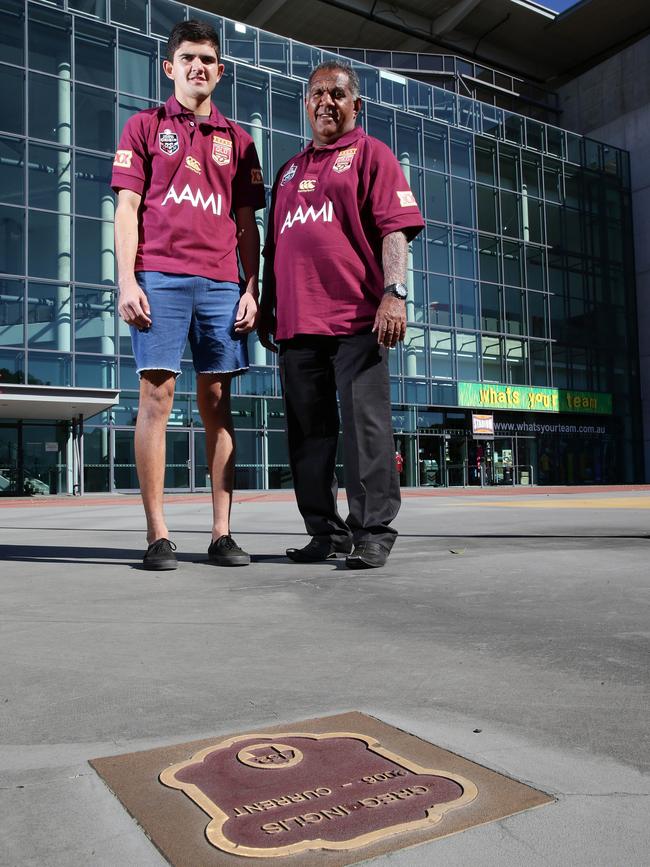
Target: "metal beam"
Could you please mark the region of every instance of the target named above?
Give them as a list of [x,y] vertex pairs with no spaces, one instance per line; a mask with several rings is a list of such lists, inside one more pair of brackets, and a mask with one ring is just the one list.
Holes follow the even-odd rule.
[[262,0],[255,8],[253,12],[247,16],[244,23],[257,27],[263,27],[269,19],[287,3],[287,0]]
[[433,20],[432,25],[432,32],[436,35],[443,35],[455,29],[460,22],[466,18],[468,14],[480,4],[483,0],[460,0],[460,2],[455,3],[445,12]]

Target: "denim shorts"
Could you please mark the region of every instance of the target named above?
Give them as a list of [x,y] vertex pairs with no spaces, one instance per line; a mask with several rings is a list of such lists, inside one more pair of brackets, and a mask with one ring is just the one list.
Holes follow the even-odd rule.
[[167,370],[179,375],[181,371],[181,360],[188,338],[191,348],[194,368],[197,373],[235,373],[248,369],[247,336],[234,333],[234,323],[240,298],[240,288],[236,283],[214,281],[207,278],[150,271],[136,272],[136,279],[147,297],[150,307],[151,326],[144,332],[131,325],[132,344],[138,375],[147,370]]

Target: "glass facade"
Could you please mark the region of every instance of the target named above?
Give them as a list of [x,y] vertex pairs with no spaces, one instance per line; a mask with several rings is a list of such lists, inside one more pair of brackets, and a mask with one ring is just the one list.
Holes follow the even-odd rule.
[[[393,149],[421,206],[427,227],[409,249],[408,339],[390,355],[396,446],[404,457],[403,484],[418,485],[632,482],[641,478],[638,364],[628,153],[493,105],[353,60],[362,81],[364,128]],[[167,99],[170,84],[161,72],[166,34],[174,21],[194,16],[210,20],[221,36],[226,72],[214,95],[221,110],[248,130],[257,144],[268,188],[281,164],[302,148],[308,133],[301,100],[312,65],[336,55],[167,0],[61,0],[55,4],[0,0],[1,84],[8,106],[0,121],[0,382],[120,388],[119,407],[87,423],[84,454],[86,491],[137,488],[133,456],[133,428],[137,412],[137,381],[128,330],[116,314],[113,234],[114,198],[109,186],[112,159],[120,131],[128,115]],[[234,412],[238,434],[237,487],[290,487],[276,360],[253,338],[249,342],[252,370],[234,381]],[[174,489],[207,488],[204,435],[194,396],[195,383],[188,347],[169,426],[167,487]],[[553,416],[522,405],[460,406],[458,383],[502,384],[532,394],[537,387],[612,395],[613,413],[586,415],[576,400]],[[0,428],[0,492],[15,493],[7,479],[19,426],[17,421]],[[471,411],[494,414],[495,438],[482,440],[472,436]]]

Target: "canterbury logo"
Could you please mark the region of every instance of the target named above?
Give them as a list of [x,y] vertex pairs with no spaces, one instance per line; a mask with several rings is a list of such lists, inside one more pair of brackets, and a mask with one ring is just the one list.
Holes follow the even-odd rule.
[[317,181],[314,179],[307,179],[300,181],[298,190],[301,192],[310,192],[315,190]]
[[219,193],[215,200],[215,194],[211,193],[206,199],[201,190],[192,191],[190,185],[186,184],[181,193],[177,194],[173,185],[169,189],[161,205],[165,206],[170,199],[179,205],[184,202],[188,202],[195,208],[201,206],[204,211],[211,210],[214,215],[221,215],[222,203],[222,198]]
[[312,205],[305,209],[301,205],[292,213],[288,211],[281,229],[280,234],[284,233],[285,229],[290,228],[297,222],[300,222],[303,226],[307,221],[331,223],[333,218],[333,205],[331,201],[327,201],[318,211]]

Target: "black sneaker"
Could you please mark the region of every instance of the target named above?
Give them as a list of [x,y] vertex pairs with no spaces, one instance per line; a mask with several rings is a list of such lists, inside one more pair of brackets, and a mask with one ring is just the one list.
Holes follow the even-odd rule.
[[161,571],[177,569],[178,562],[174,552],[176,549],[176,545],[166,538],[160,538],[149,545],[143,559],[143,568],[149,570],[156,570]]
[[241,549],[230,535],[223,535],[211,543],[208,549],[208,557],[210,562],[216,565],[223,566],[240,566],[249,565],[251,561],[250,555]]

